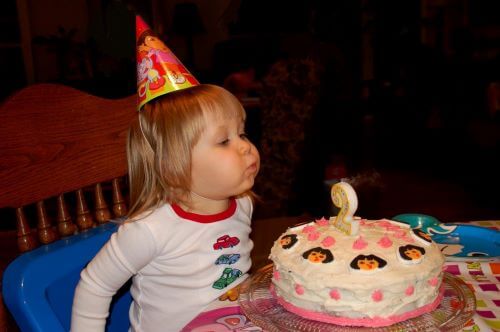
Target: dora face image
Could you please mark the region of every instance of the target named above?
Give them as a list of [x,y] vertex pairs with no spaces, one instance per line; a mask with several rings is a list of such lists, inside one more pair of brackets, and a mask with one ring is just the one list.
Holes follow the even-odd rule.
[[288,245],[292,242],[290,237],[282,237],[280,240],[280,245],[283,247]]
[[164,52],[169,52],[169,50],[160,38],[157,37],[152,35],[148,35],[144,40],[144,43],[147,47],[160,50]]
[[308,260],[309,262],[314,263],[328,263],[333,261],[334,259],[333,255],[330,250],[319,247],[317,247],[309,250],[303,253],[303,258]]
[[432,239],[431,235],[419,229],[413,229],[413,233],[417,239],[421,240],[422,243],[426,245],[432,243]]
[[321,263],[326,259],[326,255],[320,252],[312,251],[313,252],[309,253],[308,258],[309,261],[315,263]]
[[403,262],[413,263],[417,262],[421,260],[425,254],[425,249],[421,247],[413,245],[407,245],[399,248],[399,255]]
[[387,263],[384,259],[372,254],[368,255],[359,255],[354,258],[350,264],[350,267],[354,270],[365,272],[372,272],[381,269],[385,267]]
[[420,259],[422,256],[419,250],[415,249],[410,249],[405,251],[406,256],[410,257],[412,259]]
[[369,271],[377,269],[379,266],[378,262],[377,261],[372,259],[364,258],[365,259],[360,259],[357,264],[360,270],[367,271]]
[[430,242],[431,240],[431,236],[428,234],[424,232],[419,232],[419,235],[423,238]]
[[287,234],[280,238],[280,244],[283,249],[288,249],[292,247],[297,241],[297,235],[295,234]]

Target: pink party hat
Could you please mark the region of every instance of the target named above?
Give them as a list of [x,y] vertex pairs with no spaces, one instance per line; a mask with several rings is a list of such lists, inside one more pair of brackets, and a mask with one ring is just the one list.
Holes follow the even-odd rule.
[[184,89],[199,85],[197,79],[188,71],[174,54],[152,30],[144,21],[141,17],[137,15],[136,20],[137,85],[137,91],[138,97],[137,110],[140,111],[143,105],[155,98],[173,91]]

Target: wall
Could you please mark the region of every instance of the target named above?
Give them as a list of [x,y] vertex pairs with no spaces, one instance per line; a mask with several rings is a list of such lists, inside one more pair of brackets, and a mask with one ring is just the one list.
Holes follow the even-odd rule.
[[[73,0],[69,1],[63,0],[29,0],[27,5],[30,22],[30,29],[32,38],[39,36],[52,37],[61,36],[58,32],[59,27],[65,28],[66,33],[72,29],[77,29],[73,39],[75,42],[84,42],[87,38],[87,22],[88,20],[86,0]],[[47,45],[41,45],[33,44],[33,57],[35,72],[35,80],[38,82],[52,81],[58,78],[58,73],[56,55]]]

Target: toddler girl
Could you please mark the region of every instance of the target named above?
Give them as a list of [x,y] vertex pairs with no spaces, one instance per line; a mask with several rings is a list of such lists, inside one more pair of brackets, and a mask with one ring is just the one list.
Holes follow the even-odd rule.
[[250,254],[253,244],[249,238],[252,203],[249,193],[259,168],[259,155],[254,145],[246,139],[244,125],[245,113],[237,99],[223,88],[211,85],[201,85],[163,95],[146,104],[129,131],[127,152],[129,167],[131,208],[128,219],[83,271],[75,294],[72,318],[72,331],[103,331],[112,296],[132,276],[131,293],[133,300],[129,313],[132,331],[178,331],[214,300],[244,280],[251,264]]

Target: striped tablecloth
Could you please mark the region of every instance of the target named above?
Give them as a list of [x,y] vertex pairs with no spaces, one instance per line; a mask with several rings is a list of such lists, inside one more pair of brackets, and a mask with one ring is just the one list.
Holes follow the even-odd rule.
[[[500,332],[500,259],[492,261],[460,261],[446,262],[445,271],[463,280],[474,292],[476,299],[476,313],[463,329],[463,331],[472,331],[476,332],[493,331]],[[186,327],[183,331],[200,332],[206,332],[210,331],[219,332],[242,331],[263,331],[244,316],[241,310],[234,302],[225,301],[219,303],[219,307],[203,312],[190,323]],[[498,230],[500,230],[500,220],[494,221],[475,221],[468,223]]]

